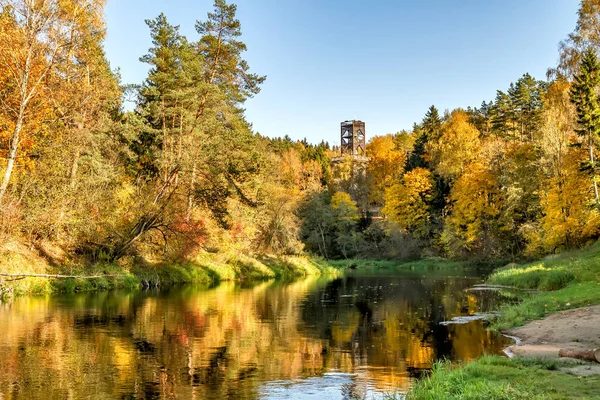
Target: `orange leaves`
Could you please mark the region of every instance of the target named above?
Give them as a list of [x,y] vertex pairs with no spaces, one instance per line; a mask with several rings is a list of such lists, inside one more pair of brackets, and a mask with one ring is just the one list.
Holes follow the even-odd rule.
[[50,146],[62,149],[64,158],[69,158],[69,149],[76,153],[75,159],[79,158],[79,150],[73,151],[73,143],[77,143],[78,137],[68,143],[64,142],[66,130],[76,125],[82,130],[88,121],[97,121],[99,110],[109,99],[119,99],[117,84],[104,57],[102,46],[104,35],[103,9],[106,0],[50,0],[44,1],[2,0],[0,16],[0,84],[3,89],[0,93],[0,142],[2,149],[10,147],[6,155],[5,169],[0,187],[0,201],[11,182],[20,183],[20,179],[14,179],[13,171],[17,172],[25,166],[30,168],[34,165],[30,153],[36,153],[36,164],[49,163],[40,156],[51,153]]
[[279,180],[286,188],[290,189],[296,194],[301,191],[317,189],[321,184],[322,172],[320,164],[313,160],[309,160],[302,162],[299,152],[294,148],[290,148],[289,150],[283,153],[279,161],[277,171],[279,175]]

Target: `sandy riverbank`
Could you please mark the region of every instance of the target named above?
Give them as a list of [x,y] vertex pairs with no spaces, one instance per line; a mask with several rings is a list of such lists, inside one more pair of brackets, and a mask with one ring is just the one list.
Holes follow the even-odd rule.
[[[558,358],[560,348],[583,350],[600,348],[600,306],[590,306],[559,312],[548,316],[542,320],[532,321],[521,327],[505,331],[506,334],[519,338],[521,342],[508,348],[507,352],[512,356],[523,357],[539,357]],[[600,364],[591,364],[574,366],[577,371],[567,371],[579,375],[600,375]]]

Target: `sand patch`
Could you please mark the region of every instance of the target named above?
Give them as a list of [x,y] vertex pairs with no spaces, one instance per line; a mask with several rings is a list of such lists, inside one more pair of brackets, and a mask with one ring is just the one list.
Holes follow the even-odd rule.
[[[600,306],[589,306],[555,313],[541,320],[531,322],[521,327],[504,332],[521,340],[519,344],[507,348],[507,354],[524,357],[559,358],[558,352],[562,348],[583,350],[600,348]],[[600,365],[587,364],[562,369],[567,373],[579,376],[600,375]]]
[[553,314],[541,320],[531,322],[522,327],[507,331],[508,334],[520,338],[522,346],[529,345],[544,345],[562,348],[585,349],[600,348],[600,306],[592,306],[563,311]]

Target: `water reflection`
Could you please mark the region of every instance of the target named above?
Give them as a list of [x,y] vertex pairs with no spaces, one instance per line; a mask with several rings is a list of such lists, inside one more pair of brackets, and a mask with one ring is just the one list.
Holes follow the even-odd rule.
[[313,278],[289,284],[266,282],[247,287],[228,282],[211,289],[180,287],[158,292],[116,292],[42,298],[25,297],[0,306],[0,398],[121,398],[125,399],[182,398],[196,399],[313,398],[342,398],[344,392],[354,387],[369,393],[406,389],[414,377],[440,357],[468,360],[487,352],[498,353],[506,342],[485,330],[480,321],[462,325],[438,325],[443,320],[488,309],[494,300],[489,293],[471,293],[463,290],[475,282],[474,278],[397,276],[350,276],[337,279]]

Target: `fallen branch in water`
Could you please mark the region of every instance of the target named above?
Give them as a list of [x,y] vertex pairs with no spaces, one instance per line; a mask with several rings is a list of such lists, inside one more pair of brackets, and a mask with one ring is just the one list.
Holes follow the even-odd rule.
[[0,273],[0,282],[2,279],[2,277],[7,277],[12,279],[4,279],[4,281],[12,281],[35,277],[49,278],[64,279],[72,278],[77,279],[89,279],[111,277],[123,277],[128,276],[123,274],[103,275],[94,275],[90,276],[72,275],[50,274],[18,274]]

